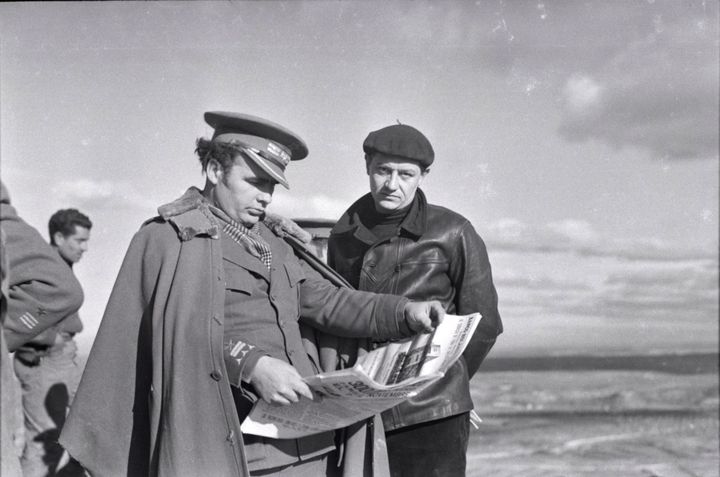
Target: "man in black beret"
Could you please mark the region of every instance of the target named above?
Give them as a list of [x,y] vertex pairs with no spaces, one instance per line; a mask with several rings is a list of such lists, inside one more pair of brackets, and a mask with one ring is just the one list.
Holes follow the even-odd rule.
[[[199,138],[196,151],[206,179],[203,191],[191,186],[182,197],[157,209],[160,215],[146,222],[132,240],[108,304],[60,443],[94,475],[248,476],[336,476],[341,470],[333,431],[296,439],[273,439],[241,434],[241,424],[257,398],[276,405],[285,405],[314,396],[302,377],[319,373],[322,363],[311,339],[315,330],[347,337],[400,338],[431,329],[445,315],[439,302],[414,302],[403,297],[362,292],[334,285],[298,258],[284,236],[287,230],[275,228],[266,215],[276,184],[288,185],[284,170],[290,161],[303,159],[309,152],[301,138],[280,125],[244,113],[208,112],[204,119],[215,129],[211,139]],[[343,460],[347,472],[359,471],[349,465],[346,445]]]
[[427,176],[434,159],[434,151],[428,139],[418,129],[399,123],[370,133],[363,144],[371,191],[352,204],[335,225],[329,239],[328,263],[353,286],[361,290],[402,295],[410,299],[439,300],[448,313],[461,315],[479,312],[483,318],[463,355],[448,371],[444,377],[418,394],[383,414],[392,476],[465,476],[470,413],[473,408],[469,387],[470,380],[502,331],[502,326],[497,307],[497,298],[485,245],[468,220],[453,211],[428,203],[419,187]]

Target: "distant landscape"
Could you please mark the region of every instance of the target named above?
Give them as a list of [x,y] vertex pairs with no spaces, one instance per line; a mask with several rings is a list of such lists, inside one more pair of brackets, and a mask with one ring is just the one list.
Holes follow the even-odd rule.
[[625,355],[596,356],[578,355],[530,357],[497,357],[489,356],[482,366],[482,370],[486,372],[495,371],[536,371],[559,370],[639,370],[658,371],[683,374],[714,373],[718,372],[719,353],[694,353],[674,354],[666,353],[664,354]]
[[488,359],[471,383],[477,413],[483,420],[478,429],[472,431],[468,455],[468,476],[590,477],[595,476],[718,477],[720,466],[718,431],[718,353],[676,355],[592,357],[586,356],[502,358]]
[[717,477],[720,473],[718,353],[689,353],[627,356],[579,356],[509,357],[488,358],[472,381],[471,390],[476,411],[483,421],[476,430],[471,428],[467,472],[468,477]]

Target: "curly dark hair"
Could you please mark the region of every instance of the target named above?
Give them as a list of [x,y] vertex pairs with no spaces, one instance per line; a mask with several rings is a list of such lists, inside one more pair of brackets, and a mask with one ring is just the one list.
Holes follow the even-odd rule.
[[48,228],[51,245],[55,245],[54,234],[60,232],[64,237],[68,237],[76,232],[75,227],[77,226],[87,228],[88,230],[92,228],[92,223],[86,215],[73,208],[57,210],[49,219]]
[[210,159],[216,159],[221,166],[224,173],[227,173],[234,163],[234,159],[239,155],[243,155],[243,146],[238,142],[218,142],[206,139],[201,137],[196,140],[196,147],[195,151],[198,156],[203,172],[205,170]]

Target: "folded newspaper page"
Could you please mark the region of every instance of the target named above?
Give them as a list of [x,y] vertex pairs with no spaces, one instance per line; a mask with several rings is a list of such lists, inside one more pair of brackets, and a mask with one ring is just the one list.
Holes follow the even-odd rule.
[[391,408],[415,394],[442,376],[461,355],[468,344],[481,318],[479,313],[461,316],[446,315],[442,323],[431,333],[422,334],[402,341],[385,343],[360,358],[354,367],[303,378],[315,395],[313,401],[303,397],[299,402],[288,405],[272,405],[260,400],[242,424],[242,433],[280,439],[295,438],[344,427]]

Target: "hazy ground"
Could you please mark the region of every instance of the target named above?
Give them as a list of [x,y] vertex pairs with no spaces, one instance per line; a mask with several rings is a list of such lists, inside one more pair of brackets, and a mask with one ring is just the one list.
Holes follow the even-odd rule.
[[472,431],[468,455],[468,476],[655,476],[662,477],[685,476],[718,477],[720,464],[718,430],[718,388],[717,355],[685,359],[690,362],[672,368],[674,372],[660,371],[629,363],[631,370],[609,369],[576,369],[567,361],[563,369],[507,370],[485,371],[473,380],[472,387],[476,410],[483,420],[480,429]]
[[696,355],[631,356],[594,357],[590,356],[488,359],[470,385],[477,412],[483,420],[478,430],[471,429],[468,457],[467,477],[634,477],[720,477],[719,425],[718,354],[707,353]]

